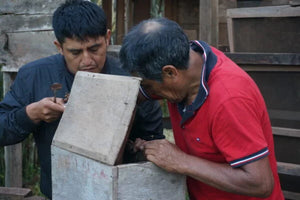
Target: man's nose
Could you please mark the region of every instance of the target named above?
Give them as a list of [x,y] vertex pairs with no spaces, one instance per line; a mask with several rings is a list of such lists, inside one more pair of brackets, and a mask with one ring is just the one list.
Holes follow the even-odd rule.
[[92,62],[92,58],[88,51],[83,51],[82,63],[80,64],[87,66],[91,64]]

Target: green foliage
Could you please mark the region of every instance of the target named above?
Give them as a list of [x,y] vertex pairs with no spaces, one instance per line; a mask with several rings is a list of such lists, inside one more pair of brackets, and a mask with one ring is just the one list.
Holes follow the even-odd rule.
[[151,17],[163,17],[164,13],[163,15],[164,9],[164,0],[152,0],[151,3]]
[[160,101],[160,102],[162,110],[163,116],[165,118],[169,117],[169,113],[167,104],[167,100],[165,99],[163,100]]

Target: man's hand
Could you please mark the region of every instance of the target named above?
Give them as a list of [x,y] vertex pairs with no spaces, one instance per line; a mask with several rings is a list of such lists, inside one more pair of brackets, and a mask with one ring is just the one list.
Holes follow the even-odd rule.
[[175,145],[169,142],[169,141],[165,139],[162,139],[158,140],[154,140],[145,142],[140,149],[144,148],[144,152],[147,159],[148,160],[152,162],[158,166],[170,172],[174,172],[181,173],[178,171],[178,167],[186,156],[186,154],[182,151]]
[[56,98],[56,103],[54,103],[54,99],[51,97],[46,97],[39,101],[28,105],[26,108],[26,112],[29,118],[36,124],[42,121],[48,122],[48,123],[52,122],[56,120],[61,116],[64,111],[65,107],[64,106],[64,102],[62,98]]

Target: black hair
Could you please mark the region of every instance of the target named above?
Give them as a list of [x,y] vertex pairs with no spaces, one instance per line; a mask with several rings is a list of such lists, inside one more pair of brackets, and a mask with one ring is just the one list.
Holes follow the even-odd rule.
[[88,37],[92,37],[105,36],[107,32],[107,19],[103,9],[96,4],[88,1],[80,0],[66,0],[66,2],[60,5],[53,14],[52,23],[55,35],[58,41],[62,44],[65,40],[65,38],[75,38],[80,40],[84,40]]
[[121,50],[120,51],[120,59],[124,68],[130,72],[134,72],[139,74],[144,78],[160,81],[162,80],[161,73],[162,67],[166,65],[172,65],[179,69],[185,69],[188,67],[189,53],[189,41],[182,29],[176,22],[163,18],[156,18],[143,21],[131,29],[129,33],[124,38]]

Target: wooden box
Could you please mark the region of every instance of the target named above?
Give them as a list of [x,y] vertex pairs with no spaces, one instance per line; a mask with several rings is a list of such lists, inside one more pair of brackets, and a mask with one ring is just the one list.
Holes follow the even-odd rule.
[[53,200],[70,200],[77,199],[100,200],[164,200],[168,199],[177,200],[184,200],[186,192],[185,185],[185,177],[177,174],[168,173],[149,162],[110,166],[68,151],[52,145],[52,184],[53,192],[52,196]]
[[153,199],[157,200],[161,199],[184,200],[186,191],[185,188],[185,176],[169,173],[157,167],[150,162],[118,165],[130,128],[131,120],[134,115],[135,106],[139,89],[140,79],[138,78],[91,73],[85,72],[77,72],[72,88],[69,100],[54,137],[51,149],[52,153],[52,184],[53,200],[84,199],[92,200],[96,199],[103,200],[148,200]]

